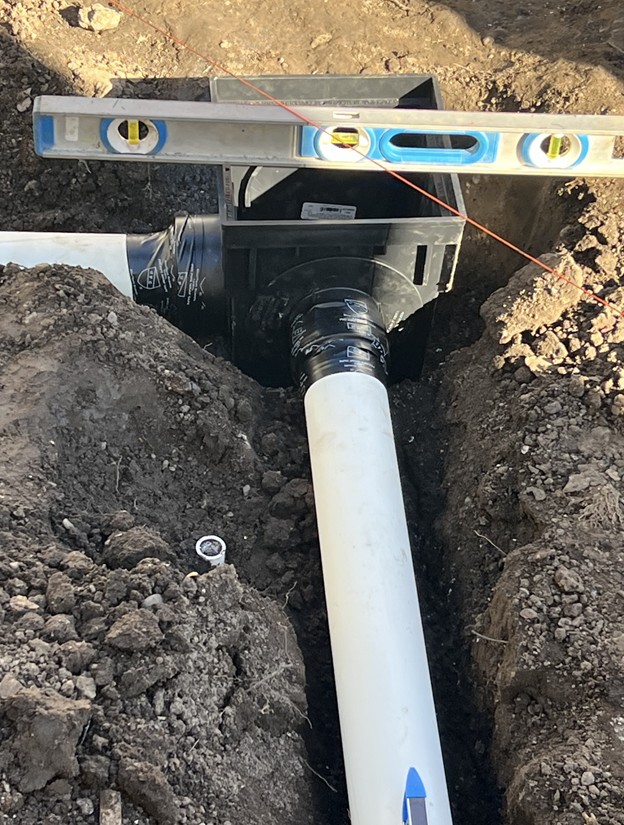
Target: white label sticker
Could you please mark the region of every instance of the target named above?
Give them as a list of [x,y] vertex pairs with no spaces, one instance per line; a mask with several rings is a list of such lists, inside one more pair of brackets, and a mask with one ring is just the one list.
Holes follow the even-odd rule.
[[353,220],[356,216],[357,208],[354,206],[322,203],[304,202],[301,213],[301,219],[306,220]]

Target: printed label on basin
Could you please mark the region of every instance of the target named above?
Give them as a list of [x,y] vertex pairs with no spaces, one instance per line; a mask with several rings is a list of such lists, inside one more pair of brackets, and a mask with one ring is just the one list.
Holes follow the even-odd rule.
[[306,220],[353,220],[356,216],[357,208],[354,206],[322,203],[304,202],[301,213],[301,219]]

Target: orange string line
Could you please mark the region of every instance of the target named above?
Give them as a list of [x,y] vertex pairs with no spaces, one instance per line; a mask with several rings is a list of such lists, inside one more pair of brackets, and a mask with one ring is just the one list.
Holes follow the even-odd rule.
[[[459,217],[475,228],[560,280],[577,289],[588,298],[598,303],[624,320],[624,312],[595,293],[577,283],[495,232],[411,181],[381,161],[369,157],[356,147],[343,145],[343,148],[351,150],[413,190],[426,197],[446,210]],[[199,51],[189,44],[117,0],[108,0],[108,3],[156,31],[169,41],[190,52],[219,71],[231,77],[291,114],[301,121],[331,136],[327,129],[311,120],[300,112],[243,77],[239,76],[217,61]]]

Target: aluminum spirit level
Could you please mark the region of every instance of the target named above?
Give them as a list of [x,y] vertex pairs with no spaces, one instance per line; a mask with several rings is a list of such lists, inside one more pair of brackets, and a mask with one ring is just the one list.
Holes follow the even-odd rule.
[[165,162],[322,169],[348,169],[354,166],[379,170],[372,160],[402,172],[432,172],[486,174],[624,176],[624,157],[618,157],[620,140],[624,140],[624,116],[463,112],[353,106],[297,106],[297,114],[272,104],[218,103],[97,99],[45,96],[35,100],[35,147],[40,156],[134,161],[147,159]]

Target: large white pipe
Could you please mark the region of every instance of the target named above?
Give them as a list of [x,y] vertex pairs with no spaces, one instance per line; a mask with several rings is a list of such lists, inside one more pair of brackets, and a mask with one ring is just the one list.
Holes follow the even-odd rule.
[[56,233],[23,232],[0,232],[0,264],[15,263],[25,267],[31,267],[41,263],[68,265],[94,269],[104,274],[118,290],[129,297],[133,296],[127,253],[126,235],[120,234]]
[[352,825],[398,825],[402,820],[404,795],[409,770],[415,768],[423,783],[427,801],[419,803],[414,825],[452,825],[448,796],[422,628],[387,393],[382,383],[370,374],[342,373],[325,376],[312,384],[304,397],[330,633]]

